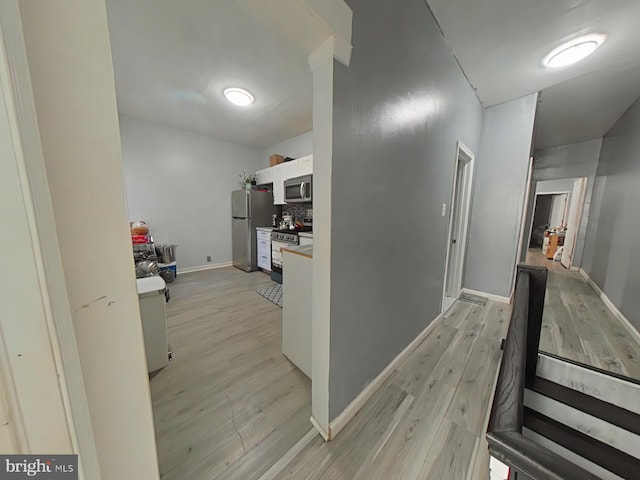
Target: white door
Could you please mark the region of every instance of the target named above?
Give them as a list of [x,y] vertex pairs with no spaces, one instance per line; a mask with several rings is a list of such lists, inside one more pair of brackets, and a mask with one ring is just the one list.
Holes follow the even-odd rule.
[[443,302],[442,313],[446,312],[453,304],[460,294],[462,287],[462,280],[470,206],[474,157],[473,153],[460,142],[458,143],[456,166],[450,212],[449,231],[445,269]]
[[567,227],[565,239],[564,248],[561,259],[561,264],[566,268],[571,268],[572,260],[577,237],[577,231],[580,223],[583,206],[586,187],[586,178],[581,178],[574,182],[573,190],[566,223]]

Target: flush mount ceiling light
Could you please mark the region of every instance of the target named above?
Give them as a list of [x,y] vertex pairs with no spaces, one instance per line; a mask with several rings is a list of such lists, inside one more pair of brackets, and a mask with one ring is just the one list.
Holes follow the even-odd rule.
[[550,68],[557,68],[570,65],[580,61],[587,57],[603,44],[607,37],[603,34],[592,34],[580,37],[570,41],[551,51],[543,60],[543,66]]
[[239,106],[249,106],[254,102],[254,98],[252,94],[246,90],[241,88],[235,87],[231,87],[225,89],[223,93],[227,100],[232,103]]

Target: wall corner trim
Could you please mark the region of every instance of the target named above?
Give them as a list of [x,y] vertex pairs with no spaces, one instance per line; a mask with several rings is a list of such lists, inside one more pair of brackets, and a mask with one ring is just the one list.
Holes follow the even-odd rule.
[[[440,314],[424,328],[413,341],[412,341],[377,375],[360,393],[334,420],[330,422],[328,431],[325,440],[333,440],[348,423],[362,408],[366,403],[398,367],[423,341],[431,332],[443,319],[442,314]],[[324,437],[325,436],[320,428],[316,426]]]
[[475,290],[469,289],[464,287],[461,292],[466,293],[473,295],[486,297],[491,300],[506,304],[511,304],[512,300],[512,296],[506,297]]
[[346,66],[349,66],[350,60],[351,58],[352,46],[349,42],[334,34],[328,37],[314,52],[309,55],[308,60],[309,66],[312,71],[329,59],[334,58]]
[[330,436],[330,429],[328,433],[323,429],[318,421],[312,415],[310,418],[311,423],[320,434],[323,438],[325,441],[329,441],[331,439]]
[[637,342],[640,343],[640,333],[609,298],[604,292],[590,277],[584,269],[580,268],[579,272],[584,279],[594,290],[613,315],[615,317],[619,320]]

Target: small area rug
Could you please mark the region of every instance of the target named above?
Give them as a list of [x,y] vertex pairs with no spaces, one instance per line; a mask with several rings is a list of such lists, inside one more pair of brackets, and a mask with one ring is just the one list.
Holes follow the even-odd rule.
[[274,282],[272,285],[258,289],[256,292],[279,307],[282,308],[283,304],[282,285]]

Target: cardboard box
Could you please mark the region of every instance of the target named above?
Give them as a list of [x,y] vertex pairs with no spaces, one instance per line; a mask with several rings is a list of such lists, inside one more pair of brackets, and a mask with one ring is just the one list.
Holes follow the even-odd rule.
[[269,157],[269,162],[270,166],[274,166],[284,162],[284,157],[281,155],[274,154]]

